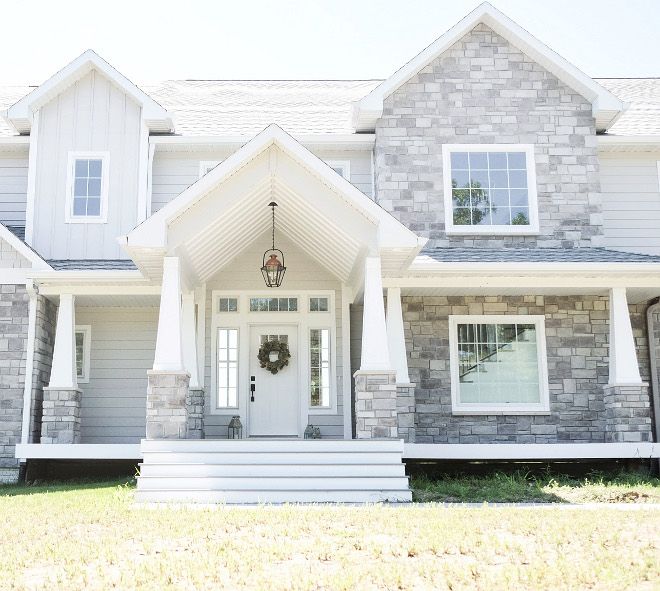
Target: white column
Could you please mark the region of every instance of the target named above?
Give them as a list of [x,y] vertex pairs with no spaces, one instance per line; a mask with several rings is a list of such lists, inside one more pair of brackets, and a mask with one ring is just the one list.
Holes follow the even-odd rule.
[[401,290],[397,287],[392,287],[387,289],[387,311],[386,324],[388,344],[391,366],[396,372],[396,382],[401,385],[410,383],[405,342],[404,329],[401,301]]
[[361,361],[360,371],[382,370],[391,370],[386,327],[380,257],[366,257],[365,262],[364,285],[364,300],[362,338]]
[[612,288],[609,295],[610,317],[609,350],[609,385],[627,385],[642,384],[641,380],[627,301],[626,288]]
[[184,371],[182,336],[182,317],[180,263],[179,257],[165,257],[163,263],[163,274],[157,336],[153,371]]
[[54,347],[49,387],[55,389],[62,389],[73,390],[78,388],[76,365],[75,338],[75,297],[71,294],[61,294],[58,308]]
[[186,370],[190,375],[189,387],[192,389],[199,389],[199,384],[197,354],[197,336],[195,312],[195,295],[193,291],[182,295],[183,329],[183,351],[184,365]]

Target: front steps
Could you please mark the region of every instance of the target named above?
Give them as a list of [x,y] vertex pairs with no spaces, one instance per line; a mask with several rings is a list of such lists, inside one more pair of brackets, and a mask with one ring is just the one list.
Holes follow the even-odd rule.
[[271,503],[328,503],[410,502],[412,497],[402,460],[403,442],[398,440],[143,440],[140,447],[143,455],[137,486],[136,500],[140,502],[164,502],[248,504]]

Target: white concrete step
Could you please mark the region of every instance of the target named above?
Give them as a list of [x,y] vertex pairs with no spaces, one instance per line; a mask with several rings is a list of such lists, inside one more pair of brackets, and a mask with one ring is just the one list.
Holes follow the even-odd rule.
[[191,452],[175,451],[169,452],[164,450],[162,451],[143,452],[143,463],[149,465],[162,463],[231,464],[283,464],[287,465],[296,464],[389,464],[401,462],[402,452],[321,452],[313,453],[291,452],[270,452],[260,451],[251,453],[241,452]]
[[283,476],[298,477],[302,476],[315,477],[351,477],[356,476],[405,477],[405,465],[398,459],[398,463],[386,464],[351,464],[347,463],[333,464],[260,464],[246,463],[234,464],[212,463],[140,463],[140,476],[145,477],[252,477],[266,477]]
[[412,493],[408,490],[320,490],[316,491],[296,490],[260,491],[206,490],[137,490],[136,495],[136,501],[146,503],[157,503],[238,504],[242,505],[257,504],[314,503],[360,503],[395,502],[406,503],[412,501]]

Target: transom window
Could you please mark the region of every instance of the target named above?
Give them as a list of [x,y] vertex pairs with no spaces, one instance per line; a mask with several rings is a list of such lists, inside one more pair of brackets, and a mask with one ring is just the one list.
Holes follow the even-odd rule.
[[330,331],[327,329],[310,329],[310,407],[330,407]]
[[286,297],[282,298],[272,297],[266,297],[262,298],[250,298],[250,312],[294,312],[298,311],[298,299],[294,297]]
[[530,233],[538,230],[538,217],[536,207],[536,195],[533,146],[525,145],[444,145],[443,150],[445,191],[446,227],[448,232],[465,233]]
[[450,316],[450,357],[452,373],[452,405],[454,412],[474,412],[484,414],[495,412],[499,414],[544,411],[548,409],[548,390],[543,316]]
[[238,300],[239,299],[235,298],[222,297],[218,299],[218,312],[238,312]]
[[218,363],[217,370],[218,392],[218,408],[238,408],[238,329],[219,328],[217,336]]
[[309,297],[309,312],[328,312],[329,308],[329,301],[327,297]]
[[66,221],[70,223],[77,222],[105,222],[107,214],[108,160],[108,153],[73,153],[69,153],[69,165],[66,212]]
[[90,348],[91,330],[91,326],[87,325],[81,326],[75,326],[75,345],[77,381],[81,383],[89,383],[91,352]]

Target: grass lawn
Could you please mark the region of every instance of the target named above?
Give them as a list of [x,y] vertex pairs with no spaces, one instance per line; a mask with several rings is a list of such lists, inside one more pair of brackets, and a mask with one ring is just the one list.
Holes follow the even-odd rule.
[[495,590],[554,589],[657,589],[660,585],[660,511],[651,507],[634,510],[617,509],[507,508],[444,507],[436,505],[335,507],[325,506],[195,509],[183,508],[147,509],[133,506],[132,485],[110,483],[0,488],[0,589],[264,589],[268,590],[291,589],[491,589]]

